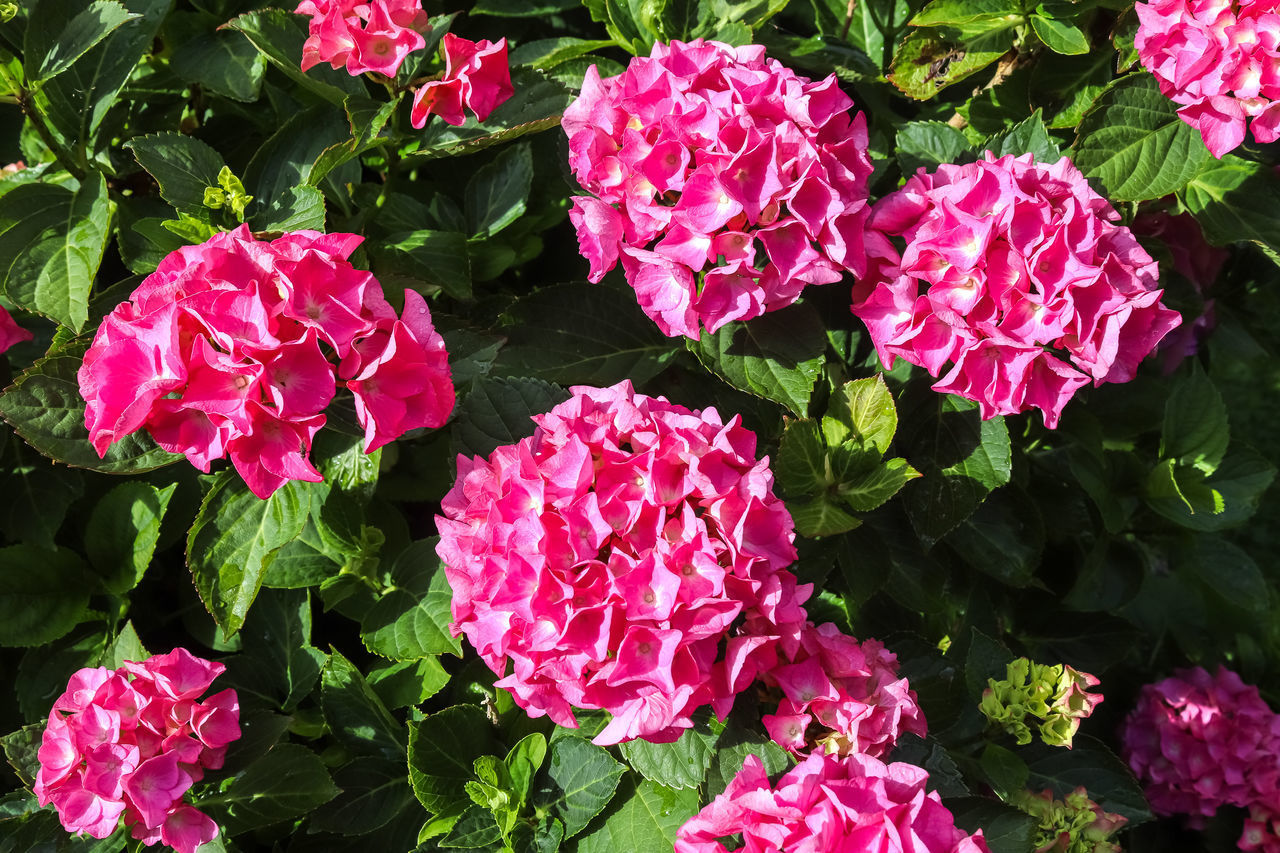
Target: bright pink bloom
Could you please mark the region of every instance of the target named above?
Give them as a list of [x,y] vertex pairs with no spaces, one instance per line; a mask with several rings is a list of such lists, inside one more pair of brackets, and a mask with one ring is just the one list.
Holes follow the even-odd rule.
[[14,320],[12,316],[4,307],[0,305],[0,353],[4,352],[17,343],[33,339],[33,333],[19,326]]
[[627,381],[610,388],[575,387],[570,399],[535,419],[535,435],[493,451],[487,459],[459,457],[457,482],[443,501],[438,550],[453,592],[453,633],[466,635],[518,704],[534,716],[548,715],[559,725],[577,727],[573,708],[607,709],[614,717],[595,742],[607,745],[637,737],[668,742],[692,725],[691,712],[708,703],[722,717],[762,668],[776,664],[779,648],[794,652],[806,615],[801,603],[811,594],[786,567],[796,558],[791,517],[773,491],[768,461],[755,458],[755,435],[741,427],[737,416],[725,423],[714,409],[698,411],[635,393]]
[[[1034,164],[1031,155],[998,158],[988,152],[984,160],[960,166],[944,164],[931,174],[922,170],[874,206],[867,240],[869,271],[854,287],[852,311],[865,322],[881,359],[889,367],[898,356],[938,376],[950,361],[951,367],[933,387],[978,402],[984,419],[1039,408],[1048,427],[1055,427],[1066,402],[1083,384],[1130,381],[1142,360],[1182,318],[1159,303],[1155,263],[1126,228],[1113,224],[1118,215],[1065,156],[1053,165]],[[901,253],[891,240],[906,241]]]
[[1280,802],[1280,717],[1267,706],[1254,686],[1244,684],[1236,673],[1220,667],[1215,677],[1198,667],[1176,672],[1174,676],[1144,687],[1133,710],[1128,714],[1122,734],[1125,759],[1141,781],[1152,810],[1162,815],[1212,816],[1222,804],[1243,807],[1260,806],[1274,813]]
[[442,426],[452,409],[454,397],[443,339],[434,331],[424,299],[408,293],[404,319],[398,319],[371,273],[353,268],[347,259],[362,240],[356,235],[298,231],[263,243],[244,226],[171,253],[102,324],[78,374],[91,441],[99,454],[125,435],[145,428],[163,449],[182,454],[205,472],[214,460],[228,455],[253,492],[264,499],[289,480],[318,482],[322,477],[307,458],[315,434],[326,421],[322,411],[334,396],[339,380],[356,394],[358,420],[366,429],[368,452],[411,429]]
[[764,723],[776,742],[794,753],[805,753],[815,744],[820,744],[820,751],[845,755],[855,752],[881,758],[890,751],[903,731],[923,736],[927,733],[924,716],[906,679],[898,677],[897,658],[876,640],[859,641],[841,633],[835,625],[828,623],[818,626],[807,624],[800,635],[800,648],[760,674],[765,685],[779,688],[784,693],[775,715],[765,715]]
[[1273,0],[1151,0],[1136,4],[1139,26],[1134,40],[1142,65],[1154,74],[1164,94],[1180,105],[1178,112],[1185,122],[1198,130],[1213,156],[1219,158],[1243,142],[1250,119],[1255,140],[1264,143],[1276,140],[1280,113],[1280,4]]
[[698,338],[702,326],[712,333],[729,321],[749,319],[793,303],[806,285],[838,281],[847,270],[860,276],[865,267],[862,234],[868,213],[866,181],[871,172],[863,114],[849,115],[854,102],[839,89],[834,74],[816,83],[765,57],[762,46],[735,47],[700,40],[654,45],[650,57],[633,59],[623,74],[602,80],[594,66],[587,73],[579,98],[566,110],[561,124],[569,138],[569,161],[582,188],[595,195],[575,197],[570,216],[590,267],[589,280],[598,282],[619,260],[644,309],[666,335]]
[[113,672],[102,668],[78,670],[52,708],[38,753],[40,769],[33,789],[41,806],[52,802],[66,830],[105,839],[115,831],[122,815],[133,836],[149,845],[162,840],[182,853],[189,853],[218,834],[216,823],[182,801],[185,794],[205,770],[221,767],[226,745],[240,736],[238,697],[230,688],[202,702],[196,700],[225,669],[222,664],[197,658],[182,648],[138,663],[128,662]]
[[465,120],[464,107],[471,110],[479,121],[484,122],[495,108],[513,96],[514,89],[511,81],[505,37],[495,43],[484,40],[473,42],[449,33],[442,38],[442,48],[446,62],[446,73],[442,79],[426,83],[416,91],[411,111],[411,124],[417,128],[424,127],[429,115],[435,113],[450,125],[461,125]]
[[327,62],[335,69],[344,66],[353,77],[371,71],[393,78],[408,54],[425,46],[424,34],[430,30],[427,13],[421,8],[421,0],[302,0],[294,11],[298,14],[310,15],[309,36],[304,45],[301,68],[304,72],[321,62]]
[[926,791],[927,771],[904,763],[885,764],[873,757],[855,754],[844,758],[814,753],[795,766],[772,787],[758,756],[748,754],[742,769],[723,792],[678,830],[674,853],[726,853],[725,838],[741,836],[742,844],[733,848],[748,853],[842,853],[855,850],[882,853],[987,853],[981,830],[971,836],[955,826],[953,816],[935,792]]

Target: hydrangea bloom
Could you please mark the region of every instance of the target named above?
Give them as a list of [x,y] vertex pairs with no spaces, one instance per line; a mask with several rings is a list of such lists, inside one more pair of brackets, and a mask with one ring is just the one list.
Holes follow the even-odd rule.
[[218,826],[206,815],[183,802],[183,796],[208,770],[222,767],[228,743],[240,737],[238,694],[230,688],[198,701],[225,666],[204,660],[180,648],[140,663],[128,662],[114,671],[102,667],[77,670],[51,710],[38,754],[40,768],[33,788],[41,807],[53,803],[66,830],[102,839],[114,833],[122,816],[133,837],[148,845],[163,842],[181,853],[191,853],[218,835]]
[[321,62],[328,62],[334,70],[344,66],[353,77],[371,71],[393,78],[408,54],[425,46],[424,34],[430,30],[429,17],[421,6],[421,0],[301,0],[294,12],[311,16],[308,38],[304,44],[301,68],[304,72]]
[[1155,263],[1126,228],[1113,223],[1119,216],[1066,157],[1051,165],[1033,163],[1031,155],[998,158],[987,152],[984,160],[964,165],[943,164],[932,175],[921,169],[902,188],[875,204],[868,236],[868,274],[853,287],[853,310],[866,324],[882,361],[889,366],[897,356],[941,376],[932,388],[978,401],[984,419],[1039,408],[1048,427],[1056,426],[1063,405],[1085,383],[1122,382],[1132,379],[1139,363],[1181,318],[1159,302]]
[[265,498],[290,479],[318,482],[322,478],[307,458],[313,437],[326,420],[321,412],[336,393],[335,373],[354,394],[368,453],[412,428],[441,426],[453,408],[454,396],[443,340],[434,329],[423,297],[406,290],[404,316],[398,319],[372,274],[353,268],[346,259],[363,238],[355,235],[297,231],[268,242],[256,240],[245,226],[171,253],[101,325],[77,375],[86,406],[85,422],[92,444],[101,456],[115,440],[144,427],[165,450],[183,454],[202,471],[227,454],[254,494]]
[[576,727],[573,708],[608,710],[614,717],[595,742],[607,745],[629,739],[671,740],[692,724],[690,713],[708,703],[722,717],[760,669],[777,661],[777,648],[793,653],[806,615],[801,604],[812,591],[785,569],[796,559],[792,518],[773,492],[768,460],[755,458],[755,436],[734,417],[725,424],[714,409],[698,411],[635,393],[626,380],[610,388],[574,387],[571,398],[536,418],[535,435],[493,451],[487,459],[459,457],[457,482],[442,503],[439,550],[452,591],[453,633],[464,633],[521,706],[534,716],[548,715],[558,725]]
[[768,686],[780,688],[784,695],[775,714],[764,716],[764,724],[775,741],[792,752],[803,753],[816,743],[825,752],[842,754],[859,753],[880,757],[890,751],[903,731],[926,735],[925,719],[906,680],[898,677],[897,657],[876,640],[862,642],[841,633],[835,625],[827,623],[820,626],[806,625],[801,634],[800,647],[790,660],[761,673],[761,680]]
[[1280,800],[1280,718],[1265,704],[1256,687],[1244,684],[1236,673],[1221,667],[1215,676],[1199,667],[1177,671],[1174,676],[1143,688],[1134,708],[1127,717],[1123,732],[1124,756],[1143,785],[1152,810],[1163,815],[1212,816],[1224,803],[1246,808],[1255,804],[1273,808]]
[[30,340],[34,337],[31,332],[18,325],[11,315],[4,307],[0,305],[0,355],[19,342]]
[[1275,0],[1152,0],[1136,4],[1139,27],[1134,40],[1142,65],[1154,74],[1164,94],[1181,106],[1177,112],[1184,121],[1199,131],[1211,153],[1218,159],[1244,141],[1247,122],[1257,142],[1272,142],[1280,136],[1280,4]]
[[814,753],[787,772],[773,788],[757,755],[748,755],[741,771],[721,794],[679,829],[674,847],[675,853],[726,853],[725,837],[742,836],[742,845],[732,848],[747,853],[838,853],[855,850],[882,853],[985,853],[988,849],[980,831],[971,836],[955,826],[953,817],[935,792],[926,791],[927,771],[904,763],[885,764],[876,758],[857,754],[842,758]]
[[1051,791],[1045,790],[1036,795],[1027,790],[1015,794],[1009,802],[1036,818],[1038,823],[1034,843],[1036,847],[1033,853],[1121,853],[1122,847],[1110,838],[1128,822],[1124,816],[1107,812],[1099,805],[1090,799],[1086,788],[1079,786],[1061,800],[1055,799]]
[[1033,732],[1025,719],[1029,716],[1041,721],[1039,728],[1041,740],[1051,746],[1064,746],[1069,748],[1082,720],[1089,717],[1104,696],[1087,691],[1101,683],[1097,677],[1064,664],[1051,665],[1037,664],[1024,657],[1008,663],[1004,680],[988,679],[988,687],[984,690],[979,708],[989,721],[1015,737],[1020,745],[1030,744]]
[[496,107],[513,96],[514,89],[511,81],[505,37],[496,43],[485,40],[473,42],[449,33],[443,37],[442,48],[446,62],[446,73],[442,79],[426,83],[415,92],[411,113],[411,124],[417,128],[423,128],[430,114],[437,114],[450,125],[459,126],[465,121],[464,107],[471,110],[479,121],[484,122]]
[[564,113],[562,125],[569,138],[569,162],[581,186],[596,197],[575,197],[570,214],[594,282],[620,262],[642,308],[667,335],[699,338],[700,324],[712,332],[732,320],[745,320],[793,303],[806,285],[838,281],[846,269],[860,275],[864,268],[863,232],[867,215],[867,178],[871,172],[864,116],[849,116],[853,101],[839,89],[834,74],[816,83],[765,57],[763,46],[734,47],[700,40],[654,45],[650,57],[633,59],[623,74],[602,80],[594,66],[587,73],[580,96]]

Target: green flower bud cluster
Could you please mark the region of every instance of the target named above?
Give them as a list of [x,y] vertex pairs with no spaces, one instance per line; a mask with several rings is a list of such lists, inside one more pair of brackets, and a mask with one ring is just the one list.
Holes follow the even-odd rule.
[[1062,800],[1055,800],[1049,790],[1036,794],[1024,790],[1010,799],[1010,803],[1038,820],[1038,826],[1034,842],[1036,846],[1034,853],[1120,853],[1121,847],[1110,839],[1128,820],[1122,816],[1106,812],[1089,798],[1085,788],[1079,786]]
[[226,208],[230,210],[238,222],[245,222],[245,210],[255,197],[246,193],[244,186],[240,179],[233,174],[229,167],[224,165],[218,175],[218,186],[205,187],[203,198],[203,206],[215,210]]
[[1004,680],[989,679],[979,707],[989,721],[1015,737],[1019,745],[1029,744],[1033,737],[1029,716],[1040,721],[1039,732],[1041,739],[1048,745],[1070,747],[1080,723],[1104,697],[1100,694],[1089,694],[1087,689],[1100,683],[1097,678],[1064,664],[1052,665],[1038,664],[1024,657],[1008,663]]

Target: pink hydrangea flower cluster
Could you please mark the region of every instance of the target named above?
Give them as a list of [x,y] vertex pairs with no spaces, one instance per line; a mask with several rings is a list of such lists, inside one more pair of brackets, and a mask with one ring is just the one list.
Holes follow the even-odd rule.
[[11,315],[4,307],[0,305],[0,355],[16,344],[33,339],[32,333],[18,325]]
[[679,829],[674,847],[675,853],[726,853],[725,840],[740,835],[743,844],[732,849],[749,853],[841,853],[845,851],[876,851],[880,853],[988,853],[981,831],[970,835],[955,826],[954,818],[935,792],[926,791],[927,771],[905,763],[886,764],[868,755],[853,755],[843,758],[813,753],[786,773],[773,788],[758,757],[748,754],[741,772],[731,781],[725,791]]
[[33,789],[41,806],[53,803],[66,830],[102,839],[114,833],[122,816],[133,837],[148,845],[163,842],[181,853],[191,853],[218,835],[218,826],[208,816],[182,801],[185,794],[209,770],[221,769],[228,744],[240,737],[238,694],[230,688],[198,701],[225,667],[178,649],[140,663],[128,662],[114,671],[102,667],[81,669],[71,676],[66,691],[54,702],[38,753],[40,769]]
[[575,197],[570,214],[593,281],[598,281],[620,261],[643,309],[666,335],[699,338],[701,324],[712,332],[731,321],[749,319],[793,303],[806,285],[838,281],[846,269],[860,275],[864,268],[863,233],[868,211],[867,177],[871,173],[864,116],[849,116],[853,101],[840,90],[834,74],[816,83],[767,58],[761,46],[734,47],[700,40],[654,45],[650,58],[634,58],[622,74],[602,80],[594,66],[588,70],[579,98],[564,112],[562,125],[569,138],[569,162],[581,186],[596,197]]
[[865,322],[882,361],[888,366],[899,356],[937,376],[950,366],[932,388],[979,402],[983,418],[1040,408],[1047,426],[1055,427],[1065,402],[1085,383],[1124,382],[1134,378],[1138,364],[1181,319],[1161,304],[1156,265],[1127,229],[1114,223],[1118,215],[1066,157],[1052,165],[1036,164],[1030,155],[996,158],[988,151],[984,160],[964,165],[943,164],[932,175],[922,169],[898,190],[875,204],[867,237],[869,273],[853,287],[853,312]]
[[465,122],[464,107],[474,113],[478,121],[484,122],[495,108],[513,96],[514,89],[510,76],[506,39],[502,38],[496,43],[485,40],[474,42],[449,33],[443,37],[442,48],[446,63],[446,73],[442,79],[428,82],[415,91],[411,112],[411,124],[416,128],[422,128],[431,114],[439,115],[447,124],[458,126]]
[[1139,26],[1134,40],[1142,65],[1154,74],[1164,94],[1181,106],[1177,112],[1186,123],[1198,130],[1213,156],[1219,158],[1244,142],[1247,122],[1257,142],[1271,142],[1280,137],[1280,4],[1275,0],[1152,0],[1136,4]]
[[346,260],[363,238],[356,235],[297,231],[264,243],[243,226],[171,253],[101,325],[78,373],[90,440],[100,456],[121,437],[143,428],[167,451],[184,454],[196,467],[208,472],[212,460],[228,455],[254,494],[265,499],[288,480],[321,481],[321,476],[307,458],[313,437],[326,420],[321,413],[336,393],[335,369],[322,344],[338,359],[337,375],[353,394],[368,453],[413,428],[441,426],[453,408],[454,396],[444,343],[420,294],[406,290],[403,316],[398,319],[372,274],[356,269]]
[[859,641],[841,633],[835,625],[828,623],[818,626],[807,624],[801,632],[800,645],[791,660],[760,673],[765,686],[780,688],[784,695],[775,714],[763,716],[765,727],[777,744],[799,755],[818,745],[821,751],[843,755],[858,753],[880,758],[890,751],[903,731],[925,736],[926,722],[906,679],[898,677],[897,657],[876,640]]
[[1240,842],[1241,849],[1280,850],[1280,837],[1268,829],[1280,811],[1280,717],[1263,701],[1256,687],[1244,684],[1236,673],[1220,667],[1215,676],[1198,667],[1179,671],[1159,683],[1144,686],[1122,732],[1125,759],[1141,781],[1152,810],[1161,815],[1185,814],[1197,821],[1212,815],[1224,804],[1251,809],[1253,813]]
[[756,437],[734,418],[725,423],[714,409],[698,411],[636,393],[626,381],[609,388],[574,387],[571,398],[536,418],[535,435],[493,451],[487,459],[458,457],[458,481],[442,503],[439,550],[452,591],[453,633],[464,633],[523,709],[567,727],[578,726],[572,708],[608,710],[614,717],[594,742],[607,745],[634,738],[671,741],[692,724],[691,712],[708,703],[722,718],[761,669],[776,662],[778,647],[793,654],[806,616],[802,604],[812,591],[785,568],[796,559],[792,518],[774,492],[767,458],[756,460]]
[[393,78],[408,54],[425,47],[424,34],[430,30],[429,17],[421,6],[421,0],[301,0],[294,13],[311,16],[308,37],[303,47],[301,70],[305,71],[325,61],[335,69],[345,66],[351,76],[372,72]]

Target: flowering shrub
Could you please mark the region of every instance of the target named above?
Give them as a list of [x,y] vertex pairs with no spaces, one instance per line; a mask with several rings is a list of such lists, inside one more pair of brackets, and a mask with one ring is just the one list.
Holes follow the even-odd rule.
[[132,837],[150,846],[160,841],[181,853],[190,853],[219,835],[217,825],[206,815],[183,801],[184,794],[210,770],[221,769],[228,744],[241,736],[237,691],[229,688],[197,702],[225,668],[221,663],[206,661],[178,648],[166,655],[154,656],[140,663],[129,662],[114,671],[101,667],[76,670],[50,712],[38,754],[40,769],[33,788],[41,806],[53,804],[65,829],[100,839],[112,836],[122,815]]
[[1280,48],[1280,10],[1273,0],[1242,0],[1238,2],[1214,2],[1178,0],[1143,1],[1135,4],[1139,25],[1134,43],[1143,66],[1155,75],[1162,92],[1180,106],[1177,115],[1199,132],[1213,156],[1219,158],[1243,143],[1247,124],[1258,142],[1271,142],[1280,137],[1280,77],[1275,70],[1275,59]]
[[701,325],[712,333],[731,320],[746,320],[793,303],[806,285],[839,281],[845,269],[859,274],[864,270],[862,233],[867,213],[867,179],[871,171],[864,117],[848,115],[853,101],[839,89],[834,75],[815,83],[768,59],[759,46],[738,47],[698,40],[688,43],[655,44],[650,57],[633,59],[624,73],[603,80],[594,68],[587,72],[581,95],[565,113],[561,124],[569,138],[569,163],[582,187],[595,195],[575,197],[570,214],[593,281],[598,281],[619,261],[644,310],[666,335],[699,338]]
[[856,753],[882,758],[895,744],[903,731],[925,736],[926,722],[906,679],[898,677],[897,657],[874,639],[862,642],[841,633],[835,625],[828,623],[820,626],[806,625],[801,633],[799,650],[786,662],[765,670],[760,676],[766,685],[778,687],[785,693],[775,714],[763,716],[763,723],[776,743],[793,752],[802,753],[814,742],[823,752],[845,755]]
[[[1056,426],[1066,401],[1084,384],[1131,381],[1139,363],[1181,318],[1160,304],[1156,266],[1126,228],[1113,224],[1118,217],[1066,157],[1051,165],[1036,164],[1031,156],[997,158],[988,151],[983,160],[963,166],[943,165],[933,174],[920,172],[875,205],[870,223],[868,274],[854,288],[853,312],[865,322],[885,366],[899,356],[937,376],[950,366],[932,388],[978,401],[984,419],[1039,408],[1048,427]],[[905,239],[905,249],[894,246],[893,238]]]
[[[835,851],[851,849],[930,853],[976,853],[988,851],[980,831],[972,836],[955,827],[952,816],[935,793],[925,791],[929,773],[901,762],[887,765],[870,756],[854,755],[844,759],[815,754],[800,762],[772,787],[758,756],[748,755],[741,770],[722,794],[680,828],[674,848],[677,853],[709,853],[740,849],[746,851]],[[741,834],[742,846],[727,847],[717,839]]]
[[607,744],[637,738],[672,740],[692,724],[691,711],[709,703],[723,717],[737,693],[749,685],[775,645],[792,646],[806,615],[801,605],[811,592],[786,569],[796,557],[791,517],[773,492],[768,460],[755,457],[755,437],[734,418],[725,423],[713,408],[699,412],[637,393],[626,381],[605,389],[574,387],[571,399],[535,419],[539,431],[517,444],[497,448],[488,459],[459,457],[457,482],[442,504],[440,552],[453,593],[453,634],[463,633],[497,675],[515,669],[499,681],[532,716],[547,714],[560,726],[577,727],[572,707],[607,709],[614,717],[595,742]]
[[485,40],[474,42],[447,33],[442,41],[447,71],[442,79],[428,82],[415,92],[410,119],[414,127],[422,128],[430,114],[436,114],[451,125],[461,125],[465,120],[464,107],[474,113],[478,121],[484,122],[496,107],[510,98],[514,93],[510,77],[506,39],[500,39],[496,44]]
[[306,457],[314,435],[326,421],[322,411],[335,396],[335,369],[320,344],[325,343],[339,363],[336,372],[353,394],[368,453],[413,428],[442,425],[455,401],[444,344],[420,295],[406,290],[404,316],[398,319],[372,274],[353,268],[346,259],[362,239],[356,235],[299,231],[262,243],[243,226],[171,254],[103,321],[78,373],[90,440],[99,455],[124,436],[144,427],[162,448],[181,454],[204,472],[213,460],[228,456],[255,495],[265,498],[289,480],[319,481],[323,478]]
[[421,7],[421,0],[301,0],[294,12],[311,16],[308,26],[309,36],[303,47],[301,70],[305,71],[318,64],[328,62],[334,70],[343,67],[353,76],[371,72],[393,78],[409,53],[426,47],[424,35],[430,28],[428,17]]

